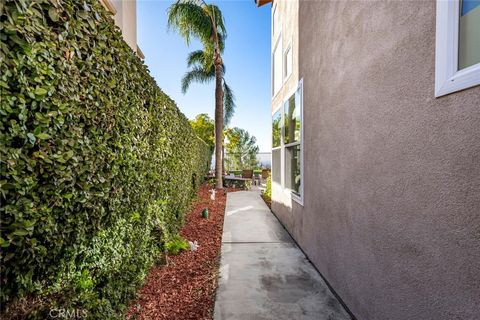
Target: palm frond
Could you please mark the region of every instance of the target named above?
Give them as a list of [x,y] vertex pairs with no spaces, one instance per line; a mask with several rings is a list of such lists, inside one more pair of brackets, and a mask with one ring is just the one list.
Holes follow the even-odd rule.
[[219,48],[221,53],[223,53],[225,46],[225,36],[220,33],[218,34]]
[[214,69],[213,72],[206,72],[203,68],[199,67],[194,67],[194,68],[186,73],[182,79],[181,84],[182,93],[186,93],[189,87],[192,82],[206,83],[212,81],[215,77]]
[[225,39],[227,35],[225,26],[225,22],[221,11],[216,5],[210,4],[208,7],[210,11],[214,18],[218,33],[222,35],[224,39]]
[[236,106],[235,101],[235,97],[233,92],[226,82],[224,78],[223,80],[224,102],[224,125],[228,125],[232,118],[234,114]]
[[168,25],[169,29],[173,29],[179,32],[179,34],[183,37],[187,44],[190,44],[191,37],[198,37],[202,43],[206,43],[210,41],[213,32],[212,21],[208,13],[197,0],[179,0],[169,7],[168,14]]
[[187,63],[188,67],[197,66],[201,67],[208,72],[213,68],[213,51],[208,51],[199,50],[191,52],[187,58]]
[[204,65],[205,59],[205,52],[202,50],[197,50],[190,53],[187,58],[187,66],[190,67],[193,65],[202,66]]

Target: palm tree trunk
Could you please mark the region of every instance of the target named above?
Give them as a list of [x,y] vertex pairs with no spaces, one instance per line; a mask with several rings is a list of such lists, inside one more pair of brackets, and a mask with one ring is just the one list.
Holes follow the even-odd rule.
[[223,187],[222,175],[223,171],[222,151],[223,149],[223,124],[224,120],[223,111],[223,88],[222,90],[221,60],[216,57],[215,66],[216,81],[215,94],[215,157],[216,179],[216,189],[222,189]]

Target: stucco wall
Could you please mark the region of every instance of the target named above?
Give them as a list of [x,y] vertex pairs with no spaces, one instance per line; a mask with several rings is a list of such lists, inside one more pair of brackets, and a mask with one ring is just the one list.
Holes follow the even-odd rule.
[[298,25],[298,20],[299,0],[278,0],[273,3],[272,8],[272,21],[273,19],[273,12],[276,11],[279,16],[278,22],[279,22],[278,30],[280,30],[276,36],[273,36],[272,45],[272,58],[273,56],[273,51],[277,41],[280,41],[280,45],[282,49],[282,57],[290,44],[292,47],[292,72],[290,76],[286,77],[282,74],[282,86],[278,92],[276,92],[272,98],[272,111],[280,106],[292,93],[297,87],[299,78],[298,77]]
[[304,79],[305,167],[305,205],[289,207],[274,202],[273,209],[314,263],[359,320],[478,320],[480,313],[480,86],[435,99],[434,94],[435,28],[435,1],[301,1],[299,9],[299,76]]
[[115,24],[122,30],[122,34],[125,41],[132,49],[133,51],[137,52],[137,36],[136,7],[136,0],[111,0],[112,5],[116,8],[116,12],[114,16]]

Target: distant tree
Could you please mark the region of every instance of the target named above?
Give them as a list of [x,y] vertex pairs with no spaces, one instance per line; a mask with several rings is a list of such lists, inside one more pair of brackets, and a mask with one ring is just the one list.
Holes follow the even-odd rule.
[[196,116],[194,120],[190,120],[190,123],[194,131],[197,135],[199,137],[210,147],[211,152],[213,152],[215,145],[215,138],[214,140],[215,133],[214,124],[214,120],[210,118],[208,114],[202,113]]
[[225,134],[228,141],[226,144],[226,149],[227,155],[225,163],[226,168],[230,170],[253,169],[257,167],[257,154],[259,150],[255,137],[250,135],[247,130],[235,127],[225,130]]

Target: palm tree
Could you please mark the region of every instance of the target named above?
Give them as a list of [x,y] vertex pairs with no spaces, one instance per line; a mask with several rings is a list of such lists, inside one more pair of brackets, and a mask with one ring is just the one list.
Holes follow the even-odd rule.
[[216,188],[219,189],[223,188],[222,176],[223,168],[222,156],[223,142],[223,130],[224,124],[229,122],[233,114],[235,105],[233,92],[225,81],[225,67],[222,58],[226,35],[226,31],[222,14],[218,7],[212,4],[207,4],[202,0],[178,0],[169,8],[168,15],[168,26],[177,31],[185,40],[188,46],[192,37],[199,39],[203,46],[203,50],[198,50],[189,54],[187,61],[188,67],[192,68],[185,75],[182,80],[182,92],[185,93],[193,81],[202,83],[206,83],[215,80],[215,158],[216,180]]

